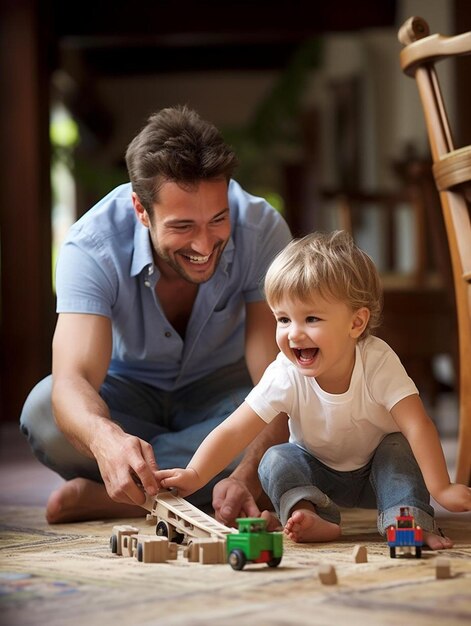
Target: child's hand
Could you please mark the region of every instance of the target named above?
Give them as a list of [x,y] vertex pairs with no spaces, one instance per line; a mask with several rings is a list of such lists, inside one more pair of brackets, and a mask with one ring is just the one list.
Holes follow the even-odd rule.
[[162,487],[167,489],[176,488],[180,497],[185,497],[191,494],[202,486],[200,483],[198,475],[194,469],[188,468],[184,469],[180,468],[175,468],[171,469],[157,470],[156,477]]
[[436,501],[446,509],[453,512],[460,512],[471,511],[471,488],[461,484],[452,483],[436,493],[432,494]]

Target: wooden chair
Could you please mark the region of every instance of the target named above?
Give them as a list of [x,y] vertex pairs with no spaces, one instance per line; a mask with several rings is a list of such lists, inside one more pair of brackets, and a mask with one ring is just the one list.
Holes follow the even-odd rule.
[[419,17],[410,17],[399,30],[399,40],[404,46],[400,54],[401,67],[406,74],[415,78],[422,104],[433,161],[433,173],[440,198],[452,263],[456,302],[459,342],[459,426],[456,481],[471,486],[471,222],[470,217],[471,195],[471,145],[455,150],[445,105],[434,64],[442,59],[471,54],[471,32],[449,37],[438,34],[430,35],[427,22]]

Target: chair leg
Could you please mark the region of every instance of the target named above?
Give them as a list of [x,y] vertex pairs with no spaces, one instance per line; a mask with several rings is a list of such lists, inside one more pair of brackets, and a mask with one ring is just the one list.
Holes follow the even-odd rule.
[[471,397],[471,389],[462,389],[460,401],[460,414],[458,440],[457,458],[456,463],[456,473],[455,482],[471,486]]

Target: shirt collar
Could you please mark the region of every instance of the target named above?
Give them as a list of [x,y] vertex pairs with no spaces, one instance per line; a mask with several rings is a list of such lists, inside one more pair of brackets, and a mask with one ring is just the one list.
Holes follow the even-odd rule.
[[234,257],[235,247],[234,242],[231,235],[221,257],[219,265],[224,272],[226,272],[228,267],[232,262]]
[[134,233],[134,247],[132,261],[130,271],[130,276],[136,276],[147,266],[153,266],[153,256],[151,243],[148,228],[144,226],[138,221],[136,219],[136,225]]

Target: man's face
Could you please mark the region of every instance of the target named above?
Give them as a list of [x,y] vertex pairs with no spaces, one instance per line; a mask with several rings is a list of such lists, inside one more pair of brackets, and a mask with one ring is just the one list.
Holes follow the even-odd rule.
[[133,201],[138,219],[148,228],[154,249],[155,261],[163,277],[169,279],[180,277],[194,284],[198,284],[208,281],[214,273],[222,253],[230,237],[230,220],[228,198],[228,187],[225,179],[216,181],[202,181],[193,188],[185,190],[173,182],[164,183],[159,192],[159,201],[153,205],[151,216],[140,204],[138,198],[133,193]]

